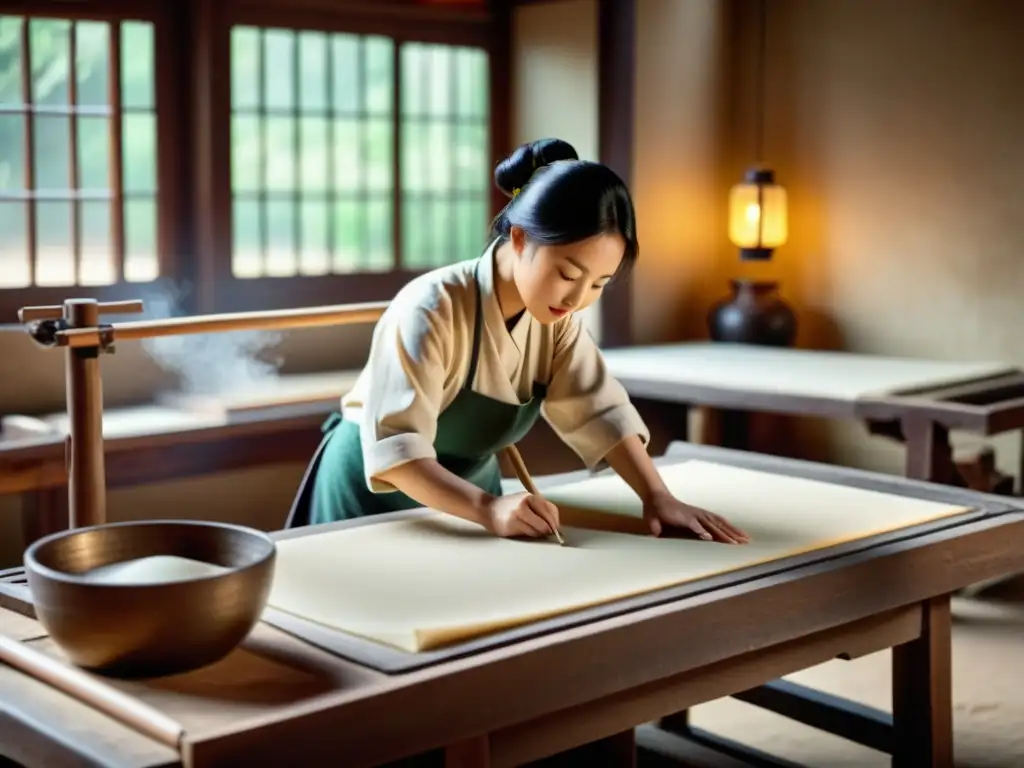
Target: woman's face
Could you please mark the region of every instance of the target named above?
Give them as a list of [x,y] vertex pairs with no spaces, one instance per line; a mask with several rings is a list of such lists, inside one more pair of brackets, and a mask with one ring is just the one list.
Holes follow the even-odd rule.
[[553,323],[569,314],[586,308],[600,298],[603,289],[618,269],[625,251],[625,239],[617,233],[598,235],[573,244],[555,246],[529,243],[522,229],[513,226],[510,239],[516,255],[514,277],[517,288],[528,312],[543,325]]

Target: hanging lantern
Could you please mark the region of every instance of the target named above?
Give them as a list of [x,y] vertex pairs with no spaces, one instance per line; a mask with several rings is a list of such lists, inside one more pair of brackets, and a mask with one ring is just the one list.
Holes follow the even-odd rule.
[[773,170],[758,167],[748,171],[743,181],[731,189],[729,199],[729,236],[732,243],[740,249],[741,258],[745,260],[766,260],[771,258],[773,250],[785,244],[788,236],[787,209],[787,198],[785,189],[776,183]]

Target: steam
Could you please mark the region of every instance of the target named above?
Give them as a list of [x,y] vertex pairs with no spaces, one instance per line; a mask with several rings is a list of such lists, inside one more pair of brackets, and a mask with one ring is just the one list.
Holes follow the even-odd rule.
[[[234,331],[206,334],[156,337],[144,339],[142,345],[147,354],[164,370],[178,377],[180,391],[187,394],[206,395],[244,391],[276,377],[284,360],[273,352],[283,337],[283,333],[267,331]],[[180,304],[187,295],[187,289],[169,288],[144,291],[143,299],[146,316],[152,319],[159,319],[185,316]]]

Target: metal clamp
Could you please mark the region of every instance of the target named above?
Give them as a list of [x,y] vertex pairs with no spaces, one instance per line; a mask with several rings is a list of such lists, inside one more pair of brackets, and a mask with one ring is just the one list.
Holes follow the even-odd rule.
[[47,319],[35,321],[28,324],[29,334],[34,341],[44,347],[52,347],[57,346],[57,334],[62,331],[67,330],[70,326],[68,322],[62,317],[55,319]]
[[[92,300],[69,300],[62,306],[38,306],[22,308],[18,314],[20,322],[27,325],[30,336],[37,343],[45,347],[59,346],[58,333],[77,327],[68,317],[74,311],[73,307],[85,304],[93,304],[97,306],[98,314],[134,314],[143,312],[143,302],[135,300],[99,303]],[[96,326],[100,340],[98,349],[90,352],[85,347],[81,348],[80,354],[89,357],[96,357],[100,351],[109,354],[115,353],[114,330],[111,324],[100,324]]]

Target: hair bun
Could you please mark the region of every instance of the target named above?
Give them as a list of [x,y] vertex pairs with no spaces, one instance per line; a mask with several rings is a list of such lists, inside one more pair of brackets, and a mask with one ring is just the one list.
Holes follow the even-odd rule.
[[516,149],[496,166],[494,173],[495,184],[507,197],[513,197],[515,191],[524,188],[537,170],[556,161],[569,160],[579,160],[578,155],[570,143],[556,138],[546,138],[522,145]]

